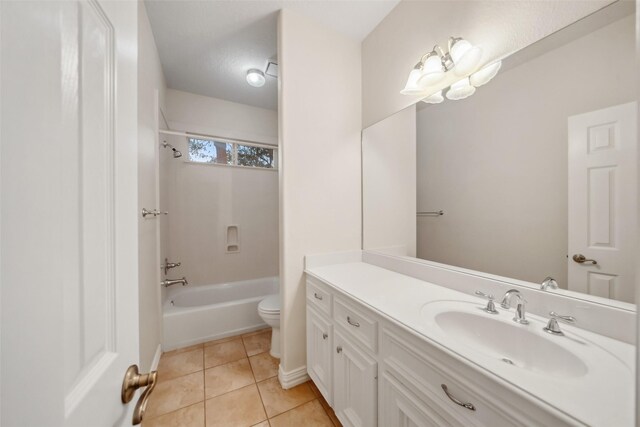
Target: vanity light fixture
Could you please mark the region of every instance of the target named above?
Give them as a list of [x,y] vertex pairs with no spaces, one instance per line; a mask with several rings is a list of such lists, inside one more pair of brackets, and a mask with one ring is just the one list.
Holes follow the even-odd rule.
[[255,69],[251,69],[247,71],[246,79],[248,84],[254,87],[262,87],[265,83],[266,79],[264,74],[261,70]]
[[452,84],[446,94],[447,99],[454,100],[459,100],[464,99],[474,94],[476,90],[476,88],[470,84],[470,81],[468,77],[466,77]]
[[501,61],[494,62],[475,72],[482,58],[482,49],[459,37],[451,37],[448,42],[448,51],[445,52],[437,45],[429,52],[423,56],[410,72],[406,84],[401,93],[405,95],[429,95],[421,101],[433,104],[443,102],[442,90],[433,94],[429,94],[429,90],[439,83],[450,72],[463,78],[452,84],[446,93],[446,97],[451,100],[458,100],[467,98],[475,93],[476,88],[488,83],[497,73],[501,66]]

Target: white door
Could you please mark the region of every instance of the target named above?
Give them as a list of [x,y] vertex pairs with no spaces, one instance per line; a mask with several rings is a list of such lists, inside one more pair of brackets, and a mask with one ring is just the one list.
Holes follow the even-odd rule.
[[137,205],[137,5],[134,1],[80,1],[0,2],[1,32],[1,229],[1,274],[2,294],[1,421],[3,426],[114,426],[131,424],[130,407],[121,403],[120,391],[126,367],[138,362]]
[[634,303],[634,274],[637,216],[637,103],[633,102],[571,117],[568,122],[569,136],[569,148],[568,223],[569,227],[568,256],[568,289],[580,292]]
[[333,407],[339,419],[345,427],[375,427],[377,423],[377,364],[375,360],[352,344],[353,339],[348,340],[336,329],[334,335],[335,352],[334,357],[334,398]]

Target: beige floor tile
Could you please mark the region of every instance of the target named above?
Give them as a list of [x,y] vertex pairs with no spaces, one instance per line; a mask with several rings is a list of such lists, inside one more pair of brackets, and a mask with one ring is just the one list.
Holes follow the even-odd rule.
[[258,383],[258,387],[268,416],[270,418],[287,411],[295,407],[315,399],[315,396],[307,383],[302,384],[287,390],[282,389],[277,377]]
[[267,419],[256,385],[251,385],[211,399],[206,400],[205,404],[206,412],[206,427],[212,427],[222,426],[227,427],[234,427],[251,426]]
[[284,413],[275,417],[270,420],[271,427],[296,427],[300,426],[311,427],[333,427],[333,424],[329,417],[324,410],[318,400],[314,400]]
[[269,421],[264,421],[262,422],[251,427],[270,427]]
[[240,338],[234,340],[205,346],[204,351],[204,367],[208,368],[220,365],[241,359],[247,357],[243,344]]
[[261,353],[270,351],[271,339],[271,331],[270,329],[261,333],[244,337],[242,339],[244,343],[246,350],[248,356],[252,356]]
[[246,333],[241,335],[243,337],[247,337],[260,334],[271,330],[271,328],[270,327],[266,327],[264,328],[258,329],[258,330]]
[[247,386],[255,382],[248,359],[244,358],[227,364],[221,365],[205,370],[205,397],[210,398]]
[[162,357],[167,356],[172,356],[175,354],[184,353],[188,351],[197,350],[197,349],[202,348],[202,344],[195,344],[187,347],[176,348],[175,350],[167,351],[166,350],[163,354],[162,352]]
[[158,383],[151,395],[145,416],[150,419],[202,401],[204,400],[204,375],[202,371]]
[[201,344],[203,343],[197,344],[172,350],[167,352],[162,353],[162,357],[175,355],[176,354],[187,352],[198,349],[202,349],[203,348],[203,344]]
[[194,405],[189,406],[152,419],[146,420],[142,423],[142,427],[205,427],[205,415],[204,402],[201,402]]
[[342,425],[335,414],[334,410],[331,408],[324,398],[320,395],[318,399],[322,406],[325,411],[333,423],[335,427],[342,427]]
[[165,354],[161,357],[158,368],[158,379],[160,382],[172,379],[184,375],[203,370],[203,349],[199,348],[191,351],[171,354]]
[[256,381],[259,382],[266,379],[271,378],[278,375],[279,359],[273,358],[268,352],[264,352],[250,357],[249,359]]
[[208,346],[231,341],[241,338],[241,335],[233,335],[235,336],[231,336],[214,340],[208,341],[203,344],[205,347]]

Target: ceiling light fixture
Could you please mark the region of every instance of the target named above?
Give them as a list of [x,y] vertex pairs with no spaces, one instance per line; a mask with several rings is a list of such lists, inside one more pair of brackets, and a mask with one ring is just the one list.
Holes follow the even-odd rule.
[[254,87],[262,87],[265,83],[266,79],[265,78],[265,74],[261,70],[255,69],[251,69],[247,71],[246,79],[248,84]]
[[449,71],[456,76],[463,77],[450,86],[445,96],[451,100],[458,100],[467,98],[475,93],[476,88],[488,83],[498,72],[501,66],[501,61],[494,62],[477,71],[477,69],[481,61],[483,50],[479,46],[475,46],[465,39],[458,37],[451,37],[448,42],[448,51],[444,52],[437,44],[429,53],[424,55],[411,71],[404,88],[400,93],[405,95],[428,96],[421,101],[428,103],[439,103],[443,101],[442,90],[434,93],[434,90],[438,89],[437,84],[446,77]]

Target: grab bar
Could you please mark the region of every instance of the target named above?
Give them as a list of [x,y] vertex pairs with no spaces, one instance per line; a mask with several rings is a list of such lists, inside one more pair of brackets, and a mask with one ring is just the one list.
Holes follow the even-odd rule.
[[438,210],[440,211],[431,211],[417,212],[417,216],[440,216],[444,215],[444,211],[442,210]]

